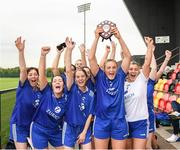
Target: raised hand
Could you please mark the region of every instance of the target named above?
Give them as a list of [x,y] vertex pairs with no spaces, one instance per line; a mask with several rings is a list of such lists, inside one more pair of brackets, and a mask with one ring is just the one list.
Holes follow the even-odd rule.
[[100,33],[104,32],[103,31],[103,28],[98,26],[95,31],[95,37],[98,38],[100,37]]
[[85,53],[85,44],[82,44],[78,47],[81,53]]
[[172,52],[168,50],[165,51],[166,59],[170,60],[169,59],[171,58],[172,54]]
[[147,45],[148,46],[149,45],[153,45],[154,42],[152,38],[148,37],[144,37],[145,42]]
[[24,51],[25,45],[25,40],[22,41],[21,38],[21,36],[16,39],[15,44],[16,46],[19,51],[19,52]]
[[64,46],[61,50],[59,50],[56,48],[57,53],[60,54],[65,50]]
[[66,37],[65,43],[66,43],[67,48],[73,50],[75,46],[75,42],[72,41],[72,38]]
[[120,39],[121,38],[120,33],[117,27],[116,27],[112,29],[112,34],[118,39]]
[[49,53],[50,49],[50,47],[46,46],[45,46],[41,48],[41,55],[45,56]]

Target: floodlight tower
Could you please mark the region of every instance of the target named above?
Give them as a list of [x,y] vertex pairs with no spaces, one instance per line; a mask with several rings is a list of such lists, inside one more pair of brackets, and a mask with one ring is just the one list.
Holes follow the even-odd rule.
[[87,3],[77,6],[78,8],[78,13],[84,12],[84,43],[86,49],[86,11],[90,10],[90,4],[92,3]]

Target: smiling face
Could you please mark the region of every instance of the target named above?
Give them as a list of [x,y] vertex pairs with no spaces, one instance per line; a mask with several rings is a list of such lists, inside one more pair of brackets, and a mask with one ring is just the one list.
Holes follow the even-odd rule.
[[107,77],[111,80],[113,80],[115,78],[117,71],[117,67],[118,67],[116,62],[114,60],[110,60],[105,63],[105,67],[104,70]]
[[64,84],[63,80],[61,76],[55,76],[52,81],[52,88],[55,95],[58,95],[62,93],[63,92]]
[[85,72],[86,71],[81,70],[77,70],[75,73],[75,81],[79,88],[80,87],[85,87],[86,86],[87,76]]
[[29,69],[27,74],[27,78],[29,82],[32,87],[36,87],[38,84],[39,75],[37,70],[35,69]]
[[132,63],[131,62],[128,72],[128,81],[130,82],[134,82],[139,74],[140,72],[140,66],[138,64]]

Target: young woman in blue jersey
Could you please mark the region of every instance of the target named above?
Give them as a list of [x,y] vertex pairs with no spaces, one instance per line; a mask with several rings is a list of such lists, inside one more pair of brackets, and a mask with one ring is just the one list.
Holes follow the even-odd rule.
[[[153,100],[154,86],[156,82],[161,76],[168,63],[169,59],[170,60],[172,53],[170,51],[166,50],[165,53],[165,57],[166,55],[165,59],[162,64],[160,68],[157,73],[157,67],[156,60],[154,54],[154,50],[153,53],[151,64],[151,71],[149,77],[147,88],[147,102],[148,106],[149,120],[149,133],[147,142],[146,147],[146,149],[152,149],[152,137],[154,134],[156,128],[155,125],[155,118],[154,107]],[[155,49],[155,48],[156,47],[152,48]]]
[[27,149],[27,137],[29,137],[29,133],[31,121],[36,109],[39,104],[41,95],[38,88],[38,80],[39,76],[38,69],[36,68],[30,67],[32,68],[27,69],[24,56],[25,42],[25,40],[22,41],[21,37],[18,37],[15,42],[15,44],[18,50],[19,54],[19,60],[20,76],[19,83],[18,87],[16,91],[16,101],[13,112],[11,117],[10,126],[11,130],[10,131],[10,138],[14,140],[17,149]]
[[131,55],[128,49],[117,28],[114,28],[112,31],[113,34],[117,39],[123,50],[123,58],[121,67],[119,69],[116,61],[112,59],[106,60],[104,67],[104,71],[100,68],[99,68],[95,54],[96,54],[96,50],[100,35],[103,30],[101,27],[97,27],[95,33],[95,38],[88,57],[91,71],[95,78],[96,90],[97,98],[95,114],[94,126],[95,148],[98,149],[108,149],[108,145],[110,138],[112,143],[112,149],[124,149],[126,144],[126,139],[128,135],[128,129],[125,117],[124,96],[124,83],[131,59]]
[[50,47],[42,47],[39,65],[39,84],[42,95],[41,101],[39,106],[33,118],[33,121],[31,125],[31,136],[32,144],[35,149],[47,149],[48,147],[48,142],[54,147],[57,149],[62,149],[62,134],[63,120],[64,114],[67,108],[68,98],[67,91],[64,84],[62,77],[58,75],[59,76],[54,76],[52,79],[52,85],[50,86],[47,79],[46,74],[46,56],[49,52],[50,51]]
[[125,90],[124,94],[125,100],[126,118],[128,122],[129,130],[129,137],[128,142],[132,143],[132,147],[130,148],[137,149],[145,149],[148,135],[149,128],[148,125],[148,117],[147,96],[147,84],[150,71],[150,67],[152,56],[153,45],[153,41],[150,37],[145,37],[145,40],[147,44],[147,51],[145,56],[144,65],[143,63],[142,71],[140,71],[140,66],[135,62],[131,62],[130,67],[128,73],[127,79],[125,83]]
[[88,79],[86,72],[82,69],[80,68],[76,70],[75,75],[75,79],[74,77],[71,68],[71,62],[72,50],[74,49],[75,45],[76,44],[72,42],[72,40],[67,37],[66,40],[67,49],[67,53],[65,61],[66,67],[66,75],[69,82],[67,82],[67,87],[69,91],[69,100],[68,109],[66,113],[65,120],[67,124],[66,125],[65,129],[64,146],[65,149],[69,149],[74,147],[75,143],[80,144],[82,149],[91,149],[91,130],[90,126],[92,117],[93,109],[94,94],[86,85],[87,77]]

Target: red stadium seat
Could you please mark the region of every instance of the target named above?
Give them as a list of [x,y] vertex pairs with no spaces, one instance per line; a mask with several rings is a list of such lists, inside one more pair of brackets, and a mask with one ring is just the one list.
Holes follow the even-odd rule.
[[172,79],[168,79],[166,83],[170,84],[174,81]]
[[175,95],[176,94],[180,94],[180,82],[176,84],[174,90]]
[[168,82],[164,84],[163,89],[164,92],[168,92],[170,84]]
[[162,98],[160,99],[159,100],[158,109],[162,111],[164,111],[165,110],[167,101],[166,101]]
[[172,106],[170,101],[169,100],[166,104],[165,109],[164,111],[168,113],[169,113],[173,111]]
[[174,80],[176,79],[176,72],[173,72],[171,75],[171,79]]
[[176,95],[171,95],[169,98],[170,103],[172,101],[176,101],[177,97]]
[[162,98],[164,94],[162,92],[158,92],[155,98],[154,99],[154,107],[157,108],[158,108],[159,100],[160,99]]
[[169,100],[170,94],[169,93],[165,93],[163,96],[163,98],[166,102],[167,101]]
[[177,68],[173,71],[177,73],[180,71],[180,68]]
[[180,62],[177,66],[178,69],[180,69]]

